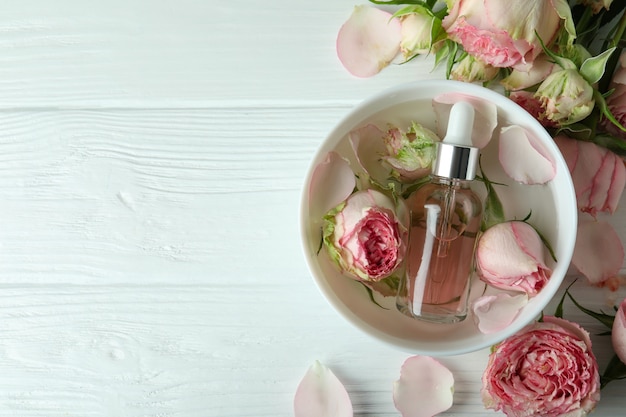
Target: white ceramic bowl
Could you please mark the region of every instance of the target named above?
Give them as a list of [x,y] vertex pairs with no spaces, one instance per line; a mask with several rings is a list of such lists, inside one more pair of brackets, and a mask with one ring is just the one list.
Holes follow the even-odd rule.
[[[496,92],[473,84],[442,80],[410,83],[391,88],[362,103],[345,116],[324,141],[313,159],[304,185],[301,209],[301,230],[305,255],[312,274],[323,295],[340,314],[361,330],[377,339],[413,353],[434,356],[463,354],[491,346],[512,335],[537,318],[558,289],[568,269],[574,248],[577,226],[577,208],[573,186],[566,164],[551,137],[535,119],[518,105]],[[412,119],[435,131],[435,115],[431,105],[432,98],[444,92],[456,92],[478,97],[497,104],[499,124],[516,124],[524,127],[540,138],[557,163],[557,176],[546,185],[523,185],[514,183],[501,169],[497,156],[497,139],[493,140],[482,152],[482,163],[491,181],[507,183],[508,187],[499,187],[498,193],[503,203],[507,219],[523,219],[532,211],[531,221],[552,245],[558,263],[547,257],[546,261],[553,271],[550,280],[537,296],[533,297],[508,327],[495,333],[481,334],[471,316],[458,324],[432,324],[407,317],[395,310],[395,299],[388,297],[379,302],[389,309],[384,309],[372,302],[361,284],[341,274],[320,246],[322,219],[309,216],[310,199],[315,199],[316,195],[308,196],[313,169],[324,160],[330,150],[344,155],[351,152],[347,137],[350,131],[370,123],[383,128],[389,124],[406,128]],[[484,186],[479,183],[475,190],[484,196]],[[494,133],[496,137],[499,126]]]

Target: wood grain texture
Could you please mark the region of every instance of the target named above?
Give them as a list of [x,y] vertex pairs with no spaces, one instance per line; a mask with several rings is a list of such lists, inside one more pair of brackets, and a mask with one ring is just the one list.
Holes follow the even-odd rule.
[[[329,366],[346,385],[358,416],[397,417],[390,393],[403,361],[410,355],[369,338],[339,316],[324,299],[309,274],[301,249],[298,219],[302,185],[314,153],[327,134],[356,103],[382,89],[406,81],[441,78],[428,59],[390,68],[371,80],[354,79],[342,69],[333,49],[336,33],[355,3],[347,0],[313,3],[304,0],[255,2],[109,0],[98,2],[32,0],[0,4],[0,271],[0,416],[28,417],[227,417],[292,416],[292,402],[297,384],[315,359]],[[455,403],[445,416],[498,416],[482,407],[479,390],[488,351],[441,359],[455,374]],[[591,308],[607,308],[626,293],[588,287],[580,279],[573,290]],[[595,416],[622,415],[624,382],[607,387]],[[626,197],[611,221],[626,242]],[[604,367],[611,346],[606,336],[594,336],[594,347]],[[565,315],[600,333],[600,327],[568,304]]]

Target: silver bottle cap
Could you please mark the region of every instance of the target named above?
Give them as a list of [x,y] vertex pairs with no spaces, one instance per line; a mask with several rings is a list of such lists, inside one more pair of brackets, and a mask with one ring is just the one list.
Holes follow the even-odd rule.
[[433,168],[433,175],[464,180],[472,180],[475,178],[480,150],[472,145],[471,137],[474,121],[474,109],[472,105],[466,102],[457,102],[452,107],[450,114],[446,136],[443,141],[437,144],[437,156]]

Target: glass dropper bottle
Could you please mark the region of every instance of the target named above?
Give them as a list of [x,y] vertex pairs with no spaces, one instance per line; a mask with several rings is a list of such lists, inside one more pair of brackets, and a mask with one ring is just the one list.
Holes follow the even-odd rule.
[[429,182],[411,195],[406,201],[411,213],[411,224],[409,234],[409,247],[406,260],[406,273],[400,285],[396,301],[398,309],[405,314],[418,319],[441,323],[452,323],[464,320],[467,314],[467,306],[470,278],[474,267],[473,263],[475,243],[479,231],[482,209],[480,200],[469,187],[474,179],[478,162],[479,149],[472,146],[471,137],[474,120],[474,107],[466,102],[458,102],[451,109],[446,136],[437,146],[437,156]]

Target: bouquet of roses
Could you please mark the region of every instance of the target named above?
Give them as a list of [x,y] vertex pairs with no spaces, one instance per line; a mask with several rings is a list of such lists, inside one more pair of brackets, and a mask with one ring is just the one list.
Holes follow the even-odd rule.
[[360,77],[371,77],[393,62],[407,62],[421,56],[434,56],[434,66],[445,65],[446,77],[467,82],[477,82],[498,89],[529,112],[552,134],[570,168],[581,213],[577,248],[572,262],[591,283],[616,288],[624,257],[623,243],[609,224],[597,218],[598,213],[612,214],[616,210],[626,182],[626,171],[623,158],[626,153],[626,54],[622,56],[626,26],[625,1],[597,0],[539,0],[504,2],[500,1],[370,0],[374,4],[399,8],[393,14],[380,8],[365,5],[357,6],[337,35],[338,58],[349,72]]
[[[444,66],[446,78],[481,84],[500,91],[529,112],[550,132],[566,161],[572,177],[580,212],[577,241],[572,263],[592,284],[616,289],[620,285],[619,273],[624,261],[624,248],[616,232],[599,214],[612,215],[617,208],[626,184],[626,55],[621,53],[626,43],[626,0],[370,0],[374,5],[358,5],[338,32],[336,48],[339,59],[350,73],[359,77],[371,77],[393,63],[404,63],[423,57],[434,60],[434,66]],[[616,354],[601,377],[588,333],[578,325],[562,319],[562,306],[567,290],[554,317],[547,316],[493,348],[483,378],[482,396],[485,407],[502,411],[509,416],[584,416],[592,410],[600,397],[600,388],[610,381],[626,377],[626,299],[613,316],[595,313],[576,305],[612,328],[612,341]],[[350,227],[356,202],[375,208],[365,224],[368,236],[376,236],[377,241],[392,242],[387,247],[400,248],[394,252],[376,253],[384,270],[371,270],[358,263],[356,257],[333,253],[340,265],[360,279],[379,280],[396,267],[403,255],[401,218],[391,217],[390,201],[382,205],[380,196],[370,193],[359,194],[331,215],[342,220],[333,222],[333,230],[325,230],[326,239]],[[414,357],[407,360],[394,387],[394,402],[405,417],[432,415],[445,410],[452,404],[453,376],[433,358]],[[324,410],[344,410],[337,415],[353,415],[347,393],[328,369],[317,363],[307,374],[296,396],[296,415],[331,415]],[[304,403],[313,414],[300,413]],[[347,183],[346,189],[349,193],[355,184]],[[330,241],[329,247],[336,248],[338,242]],[[324,407],[310,408],[315,403]]]

